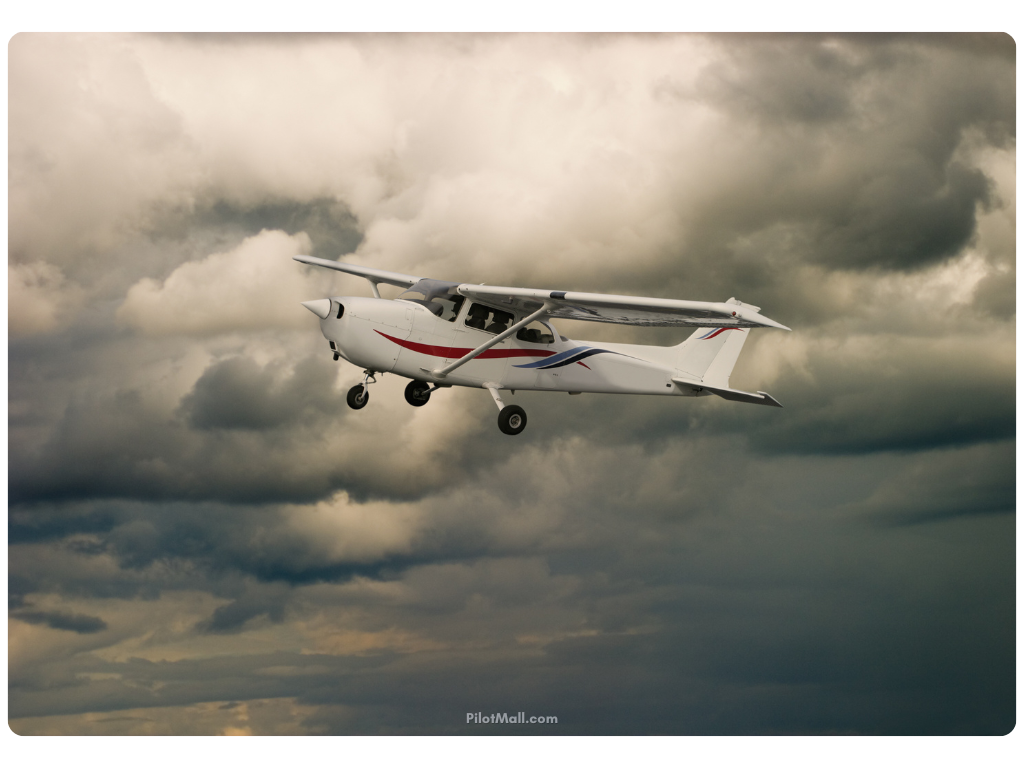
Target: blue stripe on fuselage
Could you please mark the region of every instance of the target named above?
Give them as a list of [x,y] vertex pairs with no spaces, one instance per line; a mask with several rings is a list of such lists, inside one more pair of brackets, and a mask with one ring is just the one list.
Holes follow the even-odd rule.
[[603,353],[614,354],[621,354],[608,350],[581,346],[532,363],[513,366],[517,368],[532,369],[550,369],[570,365],[592,356]]

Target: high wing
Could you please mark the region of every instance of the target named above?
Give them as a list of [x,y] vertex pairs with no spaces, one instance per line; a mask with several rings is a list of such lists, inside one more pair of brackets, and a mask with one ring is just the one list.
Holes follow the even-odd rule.
[[349,264],[303,255],[298,255],[293,257],[295,261],[323,267],[363,277],[373,284],[382,283],[408,288],[420,281],[421,277]]
[[[668,327],[677,326],[697,326],[768,327],[790,330],[789,328],[759,314],[756,307],[731,299],[727,302],[702,302],[655,298],[466,284],[459,284],[455,290],[462,296],[507,306],[531,314],[546,307],[545,315],[550,317],[627,325]],[[375,285],[382,283],[408,288],[421,281],[421,277],[300,255],[293,257],[296,261],[340,271],[365,278],[370,282],[375,295],[380,297]]]
[[531,312],[547,305],[549,317],[640,326],[699,326],[768,327],[791,330],[785,326],[760,315],[757,308],[731,299],[727,302],[703,302],[641,297],[464,284],[457,287],[458,293],[469,298],[474,298]]

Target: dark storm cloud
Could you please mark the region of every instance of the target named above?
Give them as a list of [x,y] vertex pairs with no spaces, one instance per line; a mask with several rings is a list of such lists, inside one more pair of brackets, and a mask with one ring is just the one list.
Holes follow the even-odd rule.
[[299,362],[287,380],[279,383],[273,371],[259,366],[248,357],[235,357],[217,363],[206,370],[196,383],[192,392],[182,400],[182,410],[191,425],[200,430],[223,428],[232,429],[265,430],[288,424],[304,416],[308,418],[323,418],[344,407],[344,396],[332,390],[336,370],[325,357],[311,357]]
[[241,598],[216,609],[210,619],[199,626],[202,631],[213,633],[236,633],[241,631],[246,622],[258,617],[266,615],[271,622],[279,623],[283,621],[288,592],[287,588],[282,587],[272,591],[261,590],[259,595],[248,592]]
[[1016,306],[1016,290],[1015,271],[1007,274],[995,273],[984,278],[977,287],[974,298],[974,304],[979,310],[1000,321],[1008,321],[1014,317]]
[[852,201],[847,211],[820,225],[813,246],[820,255],[818,260],[831,265],[850,268],[882,267],[892,269],[913,269],[953,256],[971,241],[975,232],[975,210],[989,202],[989,184],[981,172],[951,161],[943,167],[916,178],[909,174],[901,174],[902,178],[880,178],[859,191],[858,200]]
[[320,258],[335,259],[355,251],[363,239],[359,225],[349,209],[339,200],[321,198],[308,201],[272,200],[243,207],[237,202],[220,199],[183,218],[179,226],[185,231],[197,225],[220,231],[238,229],[246,236],[254,235],[265,229],[281,230],[293,235],[302,232],[308,234],[313,245],[312,255]]
[[[344,581],[361,574],[377,576],[384,569],[407,566],[409,558],[333,558],[317,550],[316,541],[289,528],[280,510],[275,508],[179,505],[150,507],[138,510],[131,521],[99,538],[101,544],[124,568],[143,569],[159,561],[181,562],[200,567],[207,574],[239,572],[270,582],[306,583],[320,581]],[[213,623],[215,629],[227,626],[228,617],[238,615],[248,605],[263,605],[268,598],[248,596],[235,607],[221,612],[223,618]],[[262,613],[267,609],[248,614],[246,618]]]
[[[56,708],[42,708],[43,695],[27,687],[14,690],[12,717],[48,712],[100,711],[228,699],[233,689],[246,698],[290,696],[321,708],[317,717],[331,733],[498,732],[465,727],[465,711],[518,709],[559,715],[559,733],[1004,733],[1011,727],[1012,677],[1002,674],[1013,653],[1013,604],[992,593],[979,603],[977,588],[1013,565],[992,553],[1012,551],[1011,520],[976,528],[908,529],[881,541],[863,538],[856,524],[830,531],[807,518],[756,530],[704,540],[702,551],[665,571],[661,563],[620,562],[591,577],[585,588],[556,594],[532,584],[533,598],[514,594],[526,573],[505,569],[513,581],[460,580],[458,573],[437,572],[463,599],[438,601],[428,613],[414,612],[454,639],[468,631],[477,638],[477,648],[420,655],[374,652],[361,656],[281,653],[174,662],[90,662],[86,670],[100,678],[97,685],[67,693]],[[557,614],[584,612],[587,630],[534,649],[514,642],[507,630],[529,628],[545,602]],[[922,591],[901,590],[895,599],[888,591],[908,575],[899,562],[942,564],[942,576]],[[751,567],[748,556],[769,545],[779,553],[774,562]],[[410,621],[405,607],[377,606],[377,622],[392,621],[397,608]],[[709,584],[705,578],[712,567],[731,577]],[[348,719],[332,719],[331,706],[350,707]],[[810,574],[796,575],[790,565],[795,557]],[[618,586],[624,576],[635,580],[627,594]],[[624,610],[631,619],[623,626],[618,620]],[[815,535],[799,535],[809,523]]]
[[[812,386],[792,380],[779,382],[788,388],[792,415],[783,425],[760,418],[752,430],[752,445],[762,451],[788,451],[803,453],[925,450],[941,446],[968,445],[977,442],[1013,439],[1016,426],[1012,418],[1015,402],[1013,380],[1004,378],[1008,372],[1000,370],[996,375],[983,371],[951,376],[949,367],[930,367],[878,380],[858,381],[854,372],[837,366]],[[853,414],[872,411],[876,416],[868,422],[859,422]],[[733,414],[721,414],[732,421]]]
[[58,507],[46,506],[32,506],[14,507],[8,511],[8,544],[22,544],[63,538],[77,534],[108,532],[131,515],[110,505],[75,507],[68,505],[62,505]]
[[[301,359],[290,372],[272,364],[261,367],[247,357],[229,357],[208,367],[178,407],[179,419],[170,420],[144,406],[138,391],[118,391],[108,398],[72,399],[56,433],[37,456],[12,455],[11,497],[18,503],[105,497],[148,499],[213,499],[242,502],[307,501],[344,489],[358,498],[410,498],[430,494],[450,481],[516,455],[529,445],[542,444],[556,434],[623,443],[709,436],[726,431],[746,435],[755,451],[805,454],[916,450],[1002,440],[1014,436],[1014,393],[1012,361],[993,358],[992,349],[984,345],[950,347],[925,340],[889,343],[883,351],[860,347],[820,351],[807,372],[786,374],[769,389],[784,402],[785,411],[734,408],[715,399],[675,400],[588,395],[562,404],[556,396],[520,395],[537,424],[513,446],[503,447],[490,432],[488,403],[468,395],[477,422],[447,449],[458,465],[419,471],[419,480],[391,473],[385,465],[343,466],[327,459],[329,436],[352,434],[347,450],[358,450],[363,441],[388,442],[391,432],[352,433],[352,416],[334,382],[337,368],[327,354]],[[12,519],[13,536],[29,536],[28,527],[46,523],[15,515]],[[70,517],[67,525],[100,525]],[[409,411],[398,409],[392,415],[408,419]],[[747,387],[765,386],[754,379]]]
[[869,514],[885,524],[914,524],[957,517],[996,514],[1012,515],[1016,510],[1016,448],[1014,440],[990,445],[973,447],[964,453],[933,451],[917,457],[898,478],[889,479],[862,503],[853,505],[856,514]]
[[741,38],[742,45],[725,45],[726,58],[703,69],[698,82],[699,89],[716,105],[744,117],[752,115],[768,123],[828,123],[851,117],[854,109],[853,84],[881,64],[891,66],[893,62],[886,47],[876,46],[860,51],[867,61],[851,53],[837,38],[809,36],[773,36],[752,35]]
[[[737,409],[712,397],[686,400],[638,397],[613,399],[597,395],[584,395],[566,404],[550,397],[528,393],[528,410],[539,424],[557,424],[560,434],[627,444],[643,442],[653,446],[674,438],[695,439],[727,432],[743,436],[753,450],[766,455],[793,454],[817,455],[926,450],[999,441],[1014,438],[1015,382],[1013,360],[994,355],[991,345],[959,346],[953,355],[947,346],[923,339],[889,343],[885,349],[819,349],[806,370],[789,371],[766,388],[783,403],[784,409]],[[732,385],[751,390],[763,388],[758,370],[749,370],[746,381],[734,380]]]
[[[800,259],[846,269],[916,269],[949,258],[970,242],[976,233],[976,211],[990,203],[990,186],[984,174],[957,161],[956,152],[967,134],[975,129],[997,146],[1012,146],[1015,129],[1012,70],[1000,56],[981,56],[972,48],[931,47],[927,38],[897,36],[881,41],[871,37],[752,37],[727,48],[725,59],[703,70],[695,93],[681,93],[730,112],[736,119],[757,125],[748,173],[709,202],[708,215],[698,221],[697,247],[707,255],[730,248],[730,239],[784,222],[797,230],[789,233]],[[1006,35],[990,37],[992,52],[1004,50]]]
[[[411,548],[379,546],[364,553],[325,550],[332,538],[353,538],[361,534],[355,526],[317,533],[295,526],[290,508],[213,505],[145,505],[119,510],[121,522],[107,531],[92,533],[83,546],[72,544],[62,547],[81,564],[101,554],[111,556],[120,568],[136,572],[136,588],[145,594],[161,588],[182,589],[201,583],[233,602],[217,611],[205,625],[210,631],[236,631],[254,617],[265,615],[278,622],[289,598],[281,584],[345,583],[358,576],[384,580],[431,563],[465,563],[484,556],[523,555],[544,547],[568,574],[579,568],[626,566],[616,542],[687,524],[726,508],[750,506],[762,510],[764,495],[792,508],[799,503],[833,510],[842,517],[889,525],[1014,511],[1013,443],[909,455],[885,454],[865,458],[864,469],[855,473],[841,457],[804,466],[802,460],[781,458],[766,470],[744,452],[741,439],[718,443],[691,437],[639,448],[627,444],[597,452],[576,438],[550,453],[532,449],[518,459],[519,467],[482,472],[472,494],[461,487],[420,504],[433,523],[414,536]],[[16,561],[23,580],[15,591],[23,595],[44,589],[67,595],[100,594],[131,587],[132,575],[125,572],[121,588],[115,582],[76,577],[74,560],[56,570],[50,560]],[[664,554],[650,543],[644,545],[646,565],[634,562],[635,576],[649,582],[658,569],[672,572],[680,540],[669,537]],[[438,582],[423,591],[428,604],[443,605],[447,585]],[[154,566],[169,567],[180,576],[154,578],[143,574]],[[268,587],[239,586],[236,575],[258,580]],[[731,475],[737,478],[727,491],[721,485]],[[319,514],[328,519],[338,515],[327,507]],[[381,508],[379,515],[395,515],[397,511]]]
[[[175,419],[148,401],[143,390],[131,388],[68,395],[67,407],[46,442],[35,450],[12,446],[10,499],[18,503],[60,499],[68,502],[76,498],[207,499],[245,502],[312,501],[342,488],[359,497],[417,498],[463,470],[457,465],[411,467],[398,474],[368,457],[364,443],[388,440],[409,412],[398,410],[392,423],[379,430],[371,424],[352,428],[353,413],[344,404],[344,390],[334,390],[335,365],[327,350],[318,357],[298,361],[290,372],[262,368],[244,357],[214,363],[182,400]],[[461,441],[437,449],[463,456],[472,450],[471,444]],[[339,462],[341,455],[355,455],[355,462]]]
[[[83,711],[96,706],[93,696],[100,693],[112,706],[101,706],[100,712],[131,707],[146,707],[189,704],[198,701],[220,701],[233,698],[226,695],[233,687],[242,699],[279,697],[294,691],[296,683],[314,689],[335,685],[345,678],[344,672],[371,672],[391,659],[387,656],[339,658],[285,653],[275,653],[244,657],[235,657],[157,663],[135,658],[125,664],[92,663],[87,671],[100,674],[121,670],[140,683],[133,689],[117,679],[99,679],[87,687],[69,690],[56,711],[66,713]],[[19,706],[11,711],[11,717],[28,717],[41,714],[50,709],[40,691],[18,691]],[[275,674],[275,667],[293,671],[292,675]],[[327,678],[323,673],[329,670],[342,674]],[[270,674],[259,674],[266,669]]]
[[101,618],[97,617],[59,612],[22,610],[12,614],[15,619],[31,624],[44,624],[54,629],[64,630],[82,634],[93,634],[107,629],[107,624]]
[[269,191],[266,200],[242,201],[218,195],[214,189],[200,199],[185,206],[154,207],[142,233],[141,242],[151,252],[143,264],[123,275],[128,285],[145,276],[164,276],[181,263],[221,250],[228,250],[244,238],[254,236],[265,230],[279,230],[291,235],[308,234],[312,245],[310,254],[319,258],[336,259],[357,249],[363,238],[359,223],[345,204],[337,199],[317,198],[309,200],[274,199]]

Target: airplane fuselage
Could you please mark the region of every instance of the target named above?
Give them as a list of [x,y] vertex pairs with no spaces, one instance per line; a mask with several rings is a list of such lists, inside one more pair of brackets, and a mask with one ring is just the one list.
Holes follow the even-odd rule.
[[331,311],[320,322],[322,332],[336,353],[358,367],[372,371],[390,373],[434,384],[505,389],[601,393],[695,396],[707,393],[675,385],[672,380],[682,372],[673,365],[678,355],[678,348],[578,341],[563,337],[549,322],[542,321],[534,328],[522,329],[443,377],[435,373],[493,338],[505,328],[495,323],[484,329],[480,316],[490,309],[490,320],[510,318],[505,325],[522,320],[521,314],[501,309],[500,304],[483,306],[466,300],[450,320],[435,315],[425,306],[412,301],[347,296],[331,298]]

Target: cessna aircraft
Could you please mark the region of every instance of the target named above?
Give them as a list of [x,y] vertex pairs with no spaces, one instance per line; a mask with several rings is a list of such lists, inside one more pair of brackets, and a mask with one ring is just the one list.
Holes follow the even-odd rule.
[[[759,308],[731,298],[723,303],[702,302],[453,283],[300,255],[294,260],[363,277],[369,282],[374,298],[349,295],[302,302],[315,315],[337,361],[340,357],[365,370],[363,381],[350,389],[346,400],[353,409],[364,408],[376,373],[394,373],[412,380],[405,389],[406,402],[416,407],[426,404],[433,390],[456,386],[488,389],[499,410],[498,425],[503,434],[521,434],[528,420],[522,407],[503,403],[500,391],[533,390],[584,393],[652,394],[694,397],[714,395],[733,401],[781,407],[780,403],[764,392],[751,393],[729,388],[729,378],[751,327],[790,329],[757,313]],[[566,338],[551,323],[552,317],[641,326],[697,326],[697,330],[680,345],[668,347],[577,341]],[[407,289],[396,300],[383,299],[377,288],[382,283]]]

